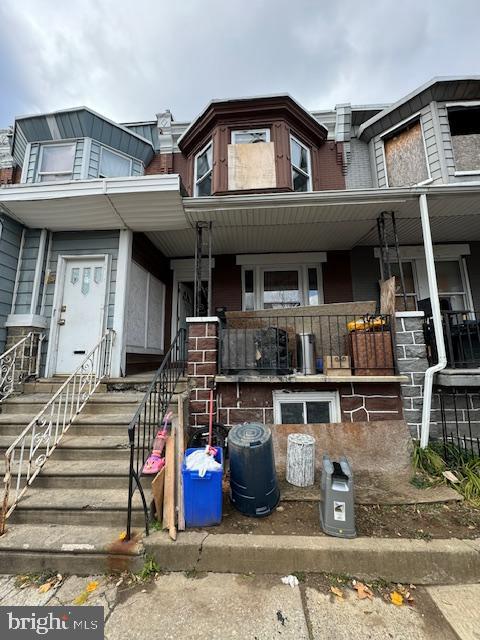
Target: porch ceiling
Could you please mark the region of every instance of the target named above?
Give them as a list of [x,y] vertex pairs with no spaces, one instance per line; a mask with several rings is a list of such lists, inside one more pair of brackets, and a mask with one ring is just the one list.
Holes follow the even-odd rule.
[[133,178],[114,178],[102,180],[74,181],[63,183],[25,184],[0,189],[0,209],[29,227],[38,228],[46,228],[54,231],[67,230],[97,230],[127,228],[137,231],[179,229],[190,227],[184,213],[180,189],[180,183],[178,175],[157,176]]

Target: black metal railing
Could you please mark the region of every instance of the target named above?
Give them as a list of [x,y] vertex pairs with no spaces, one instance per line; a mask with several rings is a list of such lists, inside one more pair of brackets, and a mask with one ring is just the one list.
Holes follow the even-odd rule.
[[[476,368],[480,367],[480,314],[476,311],[461,310],[463,311],[442,311],[442,321],[448,367],[462,369]],[[429,348],[429,355],[432,362],[437,362],[437,354],[433,318],[429,315],[425,320],[425,329],[426,341]]]
[[228,314],[220,333],[220,345],[219,368],[222,373],[228,375],[289,375],[293,373],[307,375],[323,374],[343,376],[350,375],[368,376],[377,375],[394,375],[396,368],[395,350],[392,335],[391,318],[387,315],[367,316],[347,314],[341,315],[297,315],[294,308],[289,313],[285,310],[278,312],[237,312]]
[[438,411],[441,430],[438,430],[437,437],[442,439],[445,450],[446,460],[452,447],[459,452],[463,452],[466,457],[473,456],[480,456],[480,394],[478,390],[465,388],[444,388],[440,387],[434,391],[434,406],[437,405],[433,412]]
[[142,500],[145,519],[145,529],[148,536],[149,530],[149,511],[141,481],[142,470],[146,460],[150,454],[156,434],[168,409],[172,397],[179,379],[185,374],[186,330],[181,328],[178,332],[146,392],[136,412],[129,425],[128,431],[130,454],[127,523],[127,540],[131,539],[132,513],[132,505],[134,492],[138,488]]

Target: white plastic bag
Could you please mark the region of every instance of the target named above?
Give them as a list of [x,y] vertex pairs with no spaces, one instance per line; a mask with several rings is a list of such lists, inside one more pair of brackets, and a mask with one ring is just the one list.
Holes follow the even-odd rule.
[[221,468],[222,465],[215,460],[213,456],[208,453],[208,446],[203,450],[197,450],[188,455],[185,460],[186,468],[191,471],[196,471],[199,473],[199,477],[204,477],[207,471],[215,471]]

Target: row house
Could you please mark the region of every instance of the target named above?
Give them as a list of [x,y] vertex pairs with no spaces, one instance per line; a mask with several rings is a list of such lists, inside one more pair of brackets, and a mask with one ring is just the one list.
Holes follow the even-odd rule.
[[[476,311],[480,304],[480,85],[479,77],[435,78],[393,104],[367,105],[342,104],[326,111],[308,111],[288,94],[211,101],[192,122],[178,122],[167,109],[150,121],[118,124],[86,107],[18,117],[9,129],[0,130],[0,351],[6,351],[32,332],[41,336],[36,374],[44,379],[72,374],[109,329],[116,335],[111,348],[110,376],[117,378],[158,368],[172,345],[176,361],[187,361],[192,427],[207,423],[211,388],[214,393],[215,420],[228,426],[248,421],[276,424],[308,424],[405,419],[415,437],[437,434],[444,413],[442,390],[464,389],[468,405],[480,383],[480,335]],[[187,330],[188,343],[177,340]]]

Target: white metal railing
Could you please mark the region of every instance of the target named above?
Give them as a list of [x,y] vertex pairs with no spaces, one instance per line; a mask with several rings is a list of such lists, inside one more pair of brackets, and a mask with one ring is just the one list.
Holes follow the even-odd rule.
[[65,381],[51,398],[10,446],[4,454],[5,466],[3,503],[0,518],[0,535],[4,534],[6,521],[27,489],[32,483],[67,431],[103,379],[110,375],[112,349],[115,335],[114,330],[109,330],[73,373]]
[[41,346],[44,336],[42,332],[31,331],[28,334],[0,356],[0,403],[15,391],[17,385],[32,376],[38,377],[40,364],[41,350]]

